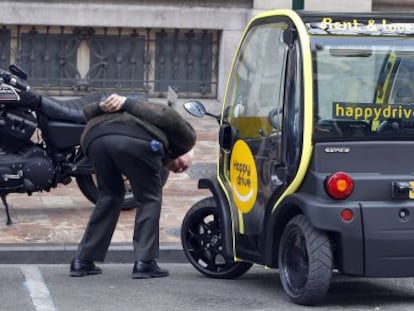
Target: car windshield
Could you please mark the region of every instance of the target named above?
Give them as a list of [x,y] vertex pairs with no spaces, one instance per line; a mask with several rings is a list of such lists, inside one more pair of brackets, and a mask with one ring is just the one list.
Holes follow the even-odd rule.
[[392,139],[414,139],[414,39],[406,37],[386,37],[330,36],[313,36],[312,40],[313,62],[315,129],[314,140],[366,140],[387,138]]

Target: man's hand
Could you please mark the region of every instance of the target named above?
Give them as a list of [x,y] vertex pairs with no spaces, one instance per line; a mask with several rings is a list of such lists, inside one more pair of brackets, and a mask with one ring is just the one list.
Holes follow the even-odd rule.
[[100,108],[104,111],[107,112],[116,112],[120,110],[125,102],[127,98],[123,96],[121,96],[117,94],[112,94],[103,101],[99,103]]
[[193,150],[190,150],[190,151],[183,155],[177,158],[167,165],[167,168],[171,171],[175,173],[181,173],[185,171],[192,163],[193,157]]

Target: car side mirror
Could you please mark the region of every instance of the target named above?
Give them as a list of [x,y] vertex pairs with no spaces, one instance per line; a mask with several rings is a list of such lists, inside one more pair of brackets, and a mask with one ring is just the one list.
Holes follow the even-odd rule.
[[196,100],[192,101],[186,102],[182,105],[186,111],[193,116],[198,117],[200,118],[205,116],[206,115],[213,117],[219,122],[220,122],[221,115],[216,115],[209,112],[207,110],[204,105],[200,102]]
[[188,101],[183,104],[183,106],[186,111],[193,116],[198,117],[200,118],[205,116],[207,111],[206,110],[206,109],[202,103],[198,101]]

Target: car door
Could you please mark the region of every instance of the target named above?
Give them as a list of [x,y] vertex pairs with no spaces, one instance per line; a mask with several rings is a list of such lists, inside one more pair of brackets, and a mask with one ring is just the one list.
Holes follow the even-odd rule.
[[[296,76],[296,66],[291,66],[292,62],[297,64],[297,45],[293,44],[294,31],[288,19],[283,17],[271,17],[251,25],[240,46],[233,65],[225,97],[223,118],[220,130],[220,154],[219,177],[227,192],[231,210],[236,257],[246,260],[260,261],[260,250],[264,240],[264,230],[271,203],[285,189],[290,172],[286,161],[295,161],[298,146],[294,146],[293,128],[292,124],[300,121],[295,121],[295,109],[285,109],[285,101],[291,97],[290,90],[298,86],[292,80],[292,75]],[[290,125],[287,132],[285,122]]]

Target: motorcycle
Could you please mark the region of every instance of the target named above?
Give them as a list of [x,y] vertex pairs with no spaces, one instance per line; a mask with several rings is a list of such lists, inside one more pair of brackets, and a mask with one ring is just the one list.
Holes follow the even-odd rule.
[[[30,196],[35,192],[49,191],[60,184],[67,185],[74,179],[83,195],[92,203],[96,203],[98,196],[98,191],[93,166],[80,148],[80,137],[86,124],[82,109],[86,105],[103,99],[108,95],[102,91],[95,92],[80,98],[65,100],[61,100],[47,96],[41,96],[32,91],[26,82],[27,74],[21,69],[15,65],[10,65],[8,71],[0,69],[0,198],[5,208],[7,225],[12,224],[6,196],[11,193],[25,193]],[[123,210],[135,208],[136,204],[127,178],[125,178],[126,193],[122,207]],[[137,100],[147,99],[143,94],[127,94]],[[163,185],[169,176],[166,169],[162,174]]]

